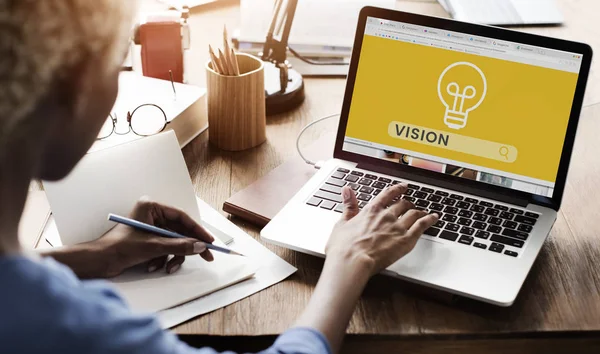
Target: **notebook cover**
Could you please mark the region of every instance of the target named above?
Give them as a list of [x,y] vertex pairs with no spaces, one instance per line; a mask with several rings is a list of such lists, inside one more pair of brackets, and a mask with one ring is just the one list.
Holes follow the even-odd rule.
[[181,25],[176,22],[152,22],[141,25],[139,30],[140,40],[142,47],[141,58],[142,56],[142,67],[144,76],[165,80],[170,80],[170,75],[169,71],[171,71],[175,82],[182,83],[184,71],[183,64],[183,49],[181,35]]
[[[306,164],[295,152],[294,156],[246,188],[226,200],[223,205],[223,211],[262,227],[266,225],[285,205],[316,172],[313,166]],[[313,161],[330,159],[333,155],[335,137],[332,133],[320,138],[302,151],[306,157]]]

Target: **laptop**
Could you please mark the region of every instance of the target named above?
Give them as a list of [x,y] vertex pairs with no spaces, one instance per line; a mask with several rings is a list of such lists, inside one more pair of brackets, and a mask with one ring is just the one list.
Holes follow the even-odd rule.
[[328,237],[343,210],[341,188],[348,185],[355,191],[362,209],[388,186],[403,182],[410,187],[403,197],[420,209],[440,214],[440,220],[423,235],[412,252],[389,267],[384,273],[416,283],[500,306],[512,305],[556,219],[560,207],[593,52],[588,45],[497,28],[370,7],[365,7],[360,14],[333,157],[324,163],[319,170],[261,232],[262,240],[323,258]]

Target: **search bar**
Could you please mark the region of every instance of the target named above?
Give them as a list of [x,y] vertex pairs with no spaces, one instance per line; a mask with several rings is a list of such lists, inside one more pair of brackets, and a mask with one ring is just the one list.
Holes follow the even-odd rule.
[[511,145],[470,137],[462,135],[400,122],[394,121],[389,124],[388,133],[393,138],[412,142],[436,147],[502,162],[508,163],[512,163],[516,161],[518,154],[517,148]]

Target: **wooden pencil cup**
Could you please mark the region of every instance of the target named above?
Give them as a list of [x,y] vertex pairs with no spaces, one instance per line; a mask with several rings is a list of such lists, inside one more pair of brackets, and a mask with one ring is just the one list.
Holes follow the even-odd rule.
[[266,141],[266,120],[265,101],[264,68],[263,62],[255,57],[242,53],[236,53],[240,71],[240,76],[227,76],[221,75],[214,71],[210,61],[206,64],[207,80],[207,104],[209,127],[209,139],[212,144],[224,150],[231,151],[238,151],[248,149],[259,145]]

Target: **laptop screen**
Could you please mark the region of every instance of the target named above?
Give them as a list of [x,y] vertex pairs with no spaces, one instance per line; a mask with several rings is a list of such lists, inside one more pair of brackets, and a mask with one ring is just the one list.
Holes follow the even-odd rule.
[[552,198],[583,55],[432,28],[370,17],[367,21],[354,86],[343,147],[346,151],[539,195]]

